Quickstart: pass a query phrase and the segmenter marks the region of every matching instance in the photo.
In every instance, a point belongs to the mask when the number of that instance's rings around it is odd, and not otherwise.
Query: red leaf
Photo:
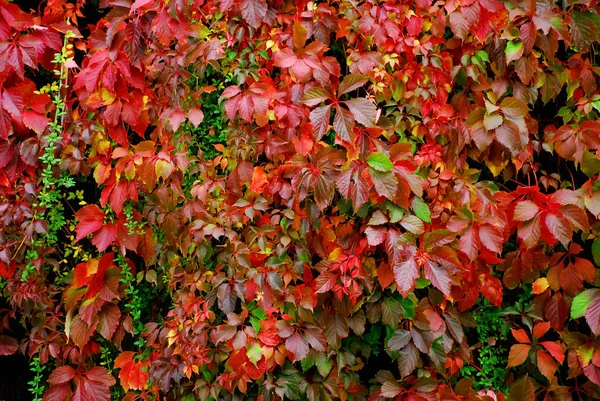
[[[460,238],[459,242],[460,244],[460,250],[468,256],[471,261],[476,260],[481,244],[478,234],[475,229],[469,228]]]
[[[327,132],[329,128],[330,117],[330,113],[331,105],[325,105],[316,108],[310,112],[310,120],[313,127],[315,138],[319,142]]]
[[[571,239],[571,233],[570,226],[569,222],[555,214],[548,213],[544,219],[544,223],[547,228],[554,238],[560,242],[566,247],[567,247]]]
[[[9,89],[5,89],[2,94],[2,105],[7,112],[15,119],[20,122],[22,119],[22,114],[24,107],[24,103],[22,95],[18,88],[11,88]]]
[[[496,227],[489,225],[484,225],[479,227],[479,236],[482,244],[488,249],[493,252],[498,253],[502,253],[502,245],[504,241],[504,237]]]
[[[48,378],[48,382],[55,384],[59,384],[68,382],[74,378],[76,374],[76,370],[72,367],[67,365],[62,366],[58,367],[52,372]]]
[[[91,281],[89,281],[87,293],[85,299],[90,299],[96,295],[104,285],[106,281],[104,281],[106,272],[113,263],[114,259],[114,253],[110,252],[103,255],[100,259],[97,264],[97,270],[92,273]]]
[[[24,125],[36,132],[38,134],[42,134],[45,130],[49,122],[49,120],[45,114],[41,114],[31,110],[28,110],[23,112],[23,121]]]
[[[302,360],[308,355],[309,349],[308,342],[301,333],[295,332],[294,334],[286,339],[285,346],[287,350],[293,354],[292,362],[296,362]]]
[[[405,297],[414,289],[416,280],[419,276],[419,267],[414,258],[409,258],[405,261],[400,263],[394,266],[393,271],[398,290],[403,297]]]
[[[99,252],[104,252],[115,240],[117,236],[117,228],[115,224],[111,223],[103,226],[99,230],[95,232],[92,238],[92,244],[97,248]]]
[[[0,260],[0,277],[7,279],[11,279],[14,275],[16,270],[16,261],[11,259],[10,263],[4,263],[6,262]]]
[[[96,205],[88,205],[85,206],[75,213],[75,217],[78,219],[78,223],[75,229],[77,235],[76,240],[78,241],[90,234],[95,232],[101,228],[103,224],[105,213]]]
[[[102,335],[105,339],[110,340],[115,332],[119,324],[119,320],[121,313],[119,307],[112,303],[108,302],[103,305],[101,312],[98,315],[99,318],[97,328],[96,326],[96,331]]]
[[[116,382],[113,376],[109,373],[107,369],[103,367],[94,367],[83,374],[87,377],[82,379],[73,398],[74,401],[82,401],[88,399],[96,401],[110,401],[110,386],[114,385]],[[81,393],[81,400],[77,400],[77,392]]]
[[[265,0],[242,0],[240,6],[242,16],[247,23],[254,28],[259,28],[267,14],[268,8],[267,4]]]
[[[188,118],[193,125],[197,128],[200,125],[204,118],[204,114],[201,109],[197,109],[193,108],[195,109],[190,109],[188,112]]]
[[[445,268],[434,262],[430,260],[426,260],[423,267],[424,272],[424,276],[431,282],[433,286],[440,290],[444,295],[449,295],[451,289],[452,281],[448,272]]]
[[[538,343],[543,346],[558,362],[562,364],[564,360],[564,352],[561,346],[558,344],[554,342],[549,341],[546,341]]]
[[[4,335],[0,335],[0,355],[11,355],[17,352],[18,348],[18,343],[16,339],[12,337]]]
[[[357,122],[367,127],[371,127],[375,125],[375,121],[377,110],[376,106],[372,102],[365,98],[356,98],[345,101],[344,104],[347,106]]]
[[[352,143],[354,140],[353,128],[354,126],[354,119],[352,113],[346,109],[339,106],[335,107],[336,111],[333,124],[333,128],[340,138],[344,141]]]

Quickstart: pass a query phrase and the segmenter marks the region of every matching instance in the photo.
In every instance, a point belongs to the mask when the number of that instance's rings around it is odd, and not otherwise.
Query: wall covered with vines
[[[600,86],[600,18],[598,1],[400,0],[84,0],[0,1],[0,364],[19,354],[30,364],[29,383],[21,398],[47,401],[160,400],[233,400],[564,401],[600,399]]]

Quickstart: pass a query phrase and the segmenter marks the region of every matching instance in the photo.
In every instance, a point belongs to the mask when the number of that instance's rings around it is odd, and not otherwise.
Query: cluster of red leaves
[[[600,17],[596,1],[559,5],[552,1],[442,0],[393,1],[221,0],[100,0],[103,18],[77,31],[84,2],[52,1],[34,12],[0,0],[0,274],[11,309],[0,313],[0,356],[21,350],[53,367],[44,400],[108,400],[116,378],[127,400],[148,399],[159,394],[174,399],[193,392],[199,399],[229,399],[233,393],[252,399],[447,401],[504,400],[502,391],[473,391],[471,380],[460,380],[462,366],[476,364],[469,334],[474,306],[482,298],[500,309],[521,296],[530,302],[519,316],[506,320],[513,325],[508,364],[511,372],[531,374],[520,379],[507,375],[509,400],[567,400],[598,396],[600,383],[600,292],[592,254],[599,260],[600,236],[600,90],[592,45],[600,40]],[[51,248],[38,241],[48,230],[36,197],[43,189],[41,161],[54,111],[50,97],[36,91],[39,69],[54,70],[51,60],[67,30],[75,32],[76,63],[68,64],[70,85],[62,90],[67,110],[54,173],[81,177],[88,203],[69,216],[72,242]],[[202,95],[217,90],[201,80],[209,68],[222,75],[220,104],[227,119],[227,143],[216,147],[220,155],[211,161],[198,151],[193,129],[203,122]],[[118,252],[141,279],[168,291],[170,306],[162,315],[128,316],[131,279],[114,258]],[[112,371],[99,366],[101,343],[111,343],[118,354]],[[9,332],[13,318],[21,318],[28,330],[26,339],[14,339]],[[372,372],[378,345],[395,368]],[[144,348],[133,345],[135,319],[145,319]],[[33,268],[39,273],[22,281],[22,271]],[[549,105],[556,105],[556,115],[539,115]],[[59,256],[69,245],[72,261]]]

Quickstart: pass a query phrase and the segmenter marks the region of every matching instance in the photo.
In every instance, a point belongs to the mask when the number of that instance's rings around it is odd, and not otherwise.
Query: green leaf
[[[370,154],[366,159],[369,166],[376,170],[383,172],[387,172],[393,170],[394,166],[390,160],[389,157],[381,153],[376,152]]]
[[[414,320],[415,316],[415,310],[417,306],[418,302],[416,296],[413,294],[409,294],[406,298],[401,301],[402,310],[402,314],[404,318],[411,320]]]
[[[595,155],[588,151],[584,151],[581,166],[581,171],[589,177],[592,177],[600,171],[600,160]]]
[[[415,197],[413,201],[412,207],[415,214],[418,218],[425,222],[431,223],[431,213],[429,207],[423,199],[419,197]]]
[[[387,201],[387,208],[390,215],[389,221],[392,223],[396,223],[403,219],[404,213],[404,209],[391,202]]]
[[[249,360],[255,365],[256,365],[258,361],[262,358],[263,354],[263,350],[261,346],[257,343],[253,343],[253,344],[248,347],[247,346],[247,350],[246,354]]]
[[[259,308],[256,308],[251,311],[251,313],[252,315],[260,320],[264,320],[267,319],[267,316],[263,309]]]
[[[250,323],[257,334],[260,330],[261,326],[260,320],[255,317],[250,317],[249,319]]]
[[[428,279],[421,277],[420,277],[416,279],[416,288],[418,289],[422,289],[428,287],[431,283]]]
[[[584,316],[588,306],[591,301],[598,291],[597,289],[589,289],[574,297],[571,308],[571,319],[576,319]]]
[[[507,65],[511,61],[513,61],[519,59],[523,54],[524,49],[523,48],[523,43],[521,42],[512,40],[508,42],[506,48],[505,52],[506,56],[506,61]]]
[[[322,352],[317,355],[316,362],[317,369],[319,373],[323,378],[327,377],[332,368],[333,364],[333,361],[327,357],[326,353]]]

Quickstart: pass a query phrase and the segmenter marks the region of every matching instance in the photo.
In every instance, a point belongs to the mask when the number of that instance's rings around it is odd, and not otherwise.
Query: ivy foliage
[[[597,2],[462,0],[377,1],[358,0],[160,0],[52,1],[33,6],[0,0],[0,291],[7,308],[0,309],[0,355],[25,354],[31,359],[30,393],[37,400],[325,400],[414,401],[583,400],[600,398],[600,281],[597,274],[600,257],[600,112],[599,59],[600,16]]]

